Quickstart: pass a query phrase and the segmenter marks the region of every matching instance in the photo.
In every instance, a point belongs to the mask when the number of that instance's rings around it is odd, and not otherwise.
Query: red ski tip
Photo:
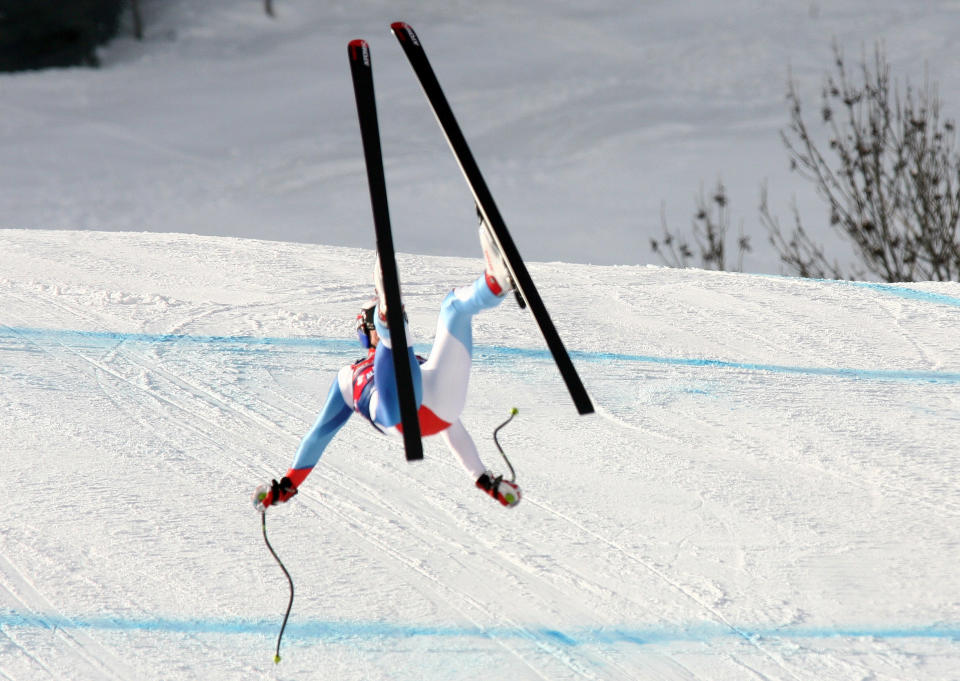
[[[391,29],[398,39],[402,41],[408,39],[415,45],[419,44],[416,34],[410,25],[405,22],[399,21],[391,24]]]
[[[348,44],[348,51],[351,61],[357,61],[362,60],[364,64],[370,64],[369,51],[369,47],[365,40],[361,39],[353,39]]]

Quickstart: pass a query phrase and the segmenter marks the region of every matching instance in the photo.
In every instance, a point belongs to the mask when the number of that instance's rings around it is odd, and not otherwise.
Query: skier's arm
[[[299,486],[310,473],[319,460],[324,450],[347,421],[352,413],[352,409],[347,405],[342,396],[338,381],[334,381],[328,394],[327,399],[312,429],[306,434],[301,443],[291,467],[286,474],[290,479],[295,487]]]

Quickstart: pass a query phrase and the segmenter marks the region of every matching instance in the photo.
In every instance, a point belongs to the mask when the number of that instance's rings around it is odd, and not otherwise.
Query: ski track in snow
[[[671,583],[670,580],[662,575],[657,575],[659,576],[669,583],[675,588],[676,588],[686,595],[688,595],[683,589],[679,587],[678,588],[676,584]],[[617,545],[611,542],[606,542],[612,546],[616,547]],[[735,627],[734,627],[728,623],[727,624],[735,631],[737,631]],[[115,354],[115,349],[114,351],[113,350],[111,354]],[[648,566],[645,566],[649,568],[647,569],[653,569]],[[577,670],[580,671],[582,674],[582,670]],[[722,617],[718,618],[722,620]],[[695,598],[694,596],[694,600],[696,600]],[[710,608],[706,608],[704,609],[708,609]],[[747,638],[745,634],[745,638]],[[195,390],[195,385],[194,388]]]
[[[948,333],[957,315],[950,295],[903,296],[882,288],[641,269],[629,276],[603,268],[547,266],[532,269],[601,413],[595,418],[577,418],[543,351],[496,341],[531,337],[521,312],[507,308],[477,318],[478,356],[466,418],[489,464],[498,464],[486,435],[500,417],[488,405],[517,399],[522,418],[502,435],[527,491],[524,503],[508,514],[477,493],[441,444],[428,440],[423,464],[404,464],[401,447],[354,420],[344,429],[293,503],[267,515],[272,540],[294,576],[298,591],[280,667],[269,660],[286,597],[282,577],[261,543],[247,497],[254,485],[283,471],[318,409],[337,367],[357,355],[348,342],[269,333],[276,309],[296,308],[312,295],[349,309],[362,286],[336,282],[336,254],[306,251],[330,267],[329,279],[250,301],[202,288],[182,308],[162,302],[188,297],[166,292],[145,255],[143,292],[89,295],[92,290],[121,291],[94,251],[54,276],[36,268],[0,281],[0,400],[15,424],[1,443],[12,455],[13,484],[34,504],[12,507],[0,562],[0,673],[6,679],[245,678],[332,676],[339,678],[487,678],[490,668],[507,668],[513,678],[548,679],[949,679],[958,659],[955,558],[958,551],[956,461],[947,450],[960,431],[960,407]],[[424,274],[406,292],[411,320],[431,320],[449,272],[470,272],[455,262],[431,258],[437,285]],[[801,323],[820,329],[819,313],[870,322],[867,338],[848,327],[833,337],[791,333]],[[236,242],[234,272],[265,262],[260,245]],[[615,300],[628,327],[595,329],[609,318],[590,298]],[[151,254],[150,237],[115,235],[108,242]],[[808,292],[806,307],[781,309],[798,287]],[[903,415],[903,424],[876,422],[872,411]],[[259,337],[236,333],[249,323],[268,332]],[[84,519],[85,535],[57,528]],[[941,431],[915,440],[912,452],[903,443],[934,426]],[[193,264],[177,263],[178,275],[190,279]],[[910,551],[925,552],[926,564],[911,563]],[[885,605],[893,584],[906,591]]]
[[[7,493],[0,539],[0,679],[10,681],[149,679],[484,679],[957,681],[960,667],[960,461],[960,285],[835,282],[647,268],[531,263],[531,271],[600,413],[578,418],[528,315],[509,303],[476,319],[477,359],[465,421],[491,467],[501,466],[488,435],[514,405],[522,415],[501,436],[525,489],[524,503],[507,513],[479,494],[440,443],[427,440],[425,462],[409,466],[400,446],[354,418],[331,446],[295,501],[268,514],[270,537],[293,574],[298,591],[279,666],[271,661],[287,593],[284,578],[263,545],[248,497],[253,487],[285,471],[340,365],[357,357],[350,321],[370,290],[368,250],[164,234],[0,230],[0,450]],[[786,67],[815,98],[835,39],[853,55],[882,39],[896,71],[909,77],[928,65],[948,99],[954,94],[956,1],[907,10],[900,3],[658,4],[462,4],[392,3],[388,18],[381,3],[277,3],[278,18],[266,21],[256,3],[171,1],[147,4],[147,40],[118,39],[103,51],[104,67],[3,75],[4,226],[172,230],[363,246],[367,193],[343,46],[358,35],[372,40],[394,223],[403,245],[419,252],[474,254],[470,198],[386,25],[404,17],[422,29],[464,128],[526,255],[597,262],[642,261],[661,214],[681,223],[697,183],[723,174],[736,213],[768,171],[773,201],[789,182],[778,140]],[[399,255],[408,315],[426,351],[441,296],[477,274],[478,260]],[[760,245],[746,269],[771,270],[777,255]],[[813,228],[824,214],[801,187],[798,202]],[[497,34],[500,53],[478,62],[476,48]]]
[[[544,651],[560,660],[580,677],[598,678],[547,637],[523,627],[515,621],[496,617],[495,613],[468,594],[454,591],[452,596],[447,598],[448,602],[455,607],[457,603],[465,602],[484,615],[483,621],[499,620],[515,632],[520,632],[522,638],[528,639]],[[166,379],[174,385],[179,384],[190,395],[218,405],[229,404],[221,395],[213,394],[210,388],[191,383],[178,376],[172,376],[156,366],[147,368],[141,357],[137,363],[137,368]],[[412,570],[419,573],[431,582],[433,592],[441,593],[447,590],[440,577],[432,575],[402,554],[381,541],[375,543],[369,536],[370,526],[361,525],[356,531],[356,535],[373,544],[381,551],[408,566]],[[128,383],[115,368],[123,363],[120,358],[121,348],[125,342],[121,340],[98,360],[93,360],[71,347],[63,345],[64,349],[90,362],[101,371]],[[368,496],[367,504],[380,505],[382,510],[390,511],[399,519],[405,515],[378,497],[377,492],[354,479],[341,473],[339,477],[346,478],[355,491],[357,486],[363,487]],[[350,514],[342,515],[342,508],[328,507],[322,515],[333,513],[345,521],[364,511],[360,507],[352,509]],[[54,301],[47,301],[70,313],[70,317],[84,317],[83,311],[68,309]],[[111,400],[121,411],[127,411],[121,402],[111,396]],[[415,528],[407,528],[404,542],[409,544],[411,531]],[[293,442],[297,434],[290,432],[278,433],[285,435]],[[481,620],[470,617],[478,629],[482,629]],[[258,424],[262,426],[274,425],[269,420]],[[99,386],[110,396],[106,387],[102,381]],[[458,545],[456,549],[467,550],[466,545]],[[334,479],[328,481],[343,485],[342,481]],[[530,670],[536,672],[536,666],[530,665]],[[261,470],[260,474],[269,474],[269,471]],[[172,405],[174,400],[163,400]],[[247,412],[246,417],[252,420],[251,415]],[[558,634],[559,638],[564,639],[563,634]],[[501,643],[505,648],[510,644]],[[164,390],[165,394],[174,391]],[[242,411],[234,406],[236,412]],[[9,329],[15,333],[17,329]]]

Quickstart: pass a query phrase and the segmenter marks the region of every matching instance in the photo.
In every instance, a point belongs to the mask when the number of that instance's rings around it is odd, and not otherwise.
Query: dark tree
[[[130,0],[131,11],[133,24],[133,29],[134,35],[137,40],[142,40],[144,36],[144,28],[140,4],[139,0]]]
[[[126,5],[126,0],[0,0],[0,71],[11,71],[80,65],[97,65],[96,48],[114,36],[118,28],[121,13]]]
[[[766,186],[761,187],[760,211],[761,221],[767,229],[770,240],[780,256],[781,262],[785,264],[791,273],[804,278],[829,279],[864,279],[863,269],[852,267],[846,271],[841,267],[835,258],[831,262],[822,245],[813,240],[803,228],[798,209],[794,203],[792,209],[794,220],[794,230],[787,236],[780,226],[779,221],[770,211],[768,201]]]
[[[658,255],[667,266],[683,268],[690,266],[696,257],[699,261],[699,266],[704,269],[727,270],[727,260],[726,241],[729,228],[728,196],[721,180],[717,185],[708,201],[702,189],[697,199],[696,212],[692,223],[693,247],[687,239],[677,237],[670,232],[666,224],[665,216],[661,215],[661,221],[663,236],[661,240],[651,239],[651,250]],[[742,225],[737,245],[738,254],[736,270],[741,272],[743,255],[751,251],[749,240],[743,233]]]
[[[941,118],[941,105],[936,91],[926,80],[919,90],[907,84],[902,95],[891,81],[890,68],[881,47],[876,47],[872,62],[863,57],[854,75],[850,73],[839,46],[834,45],[834,72],[825,78],[818,119],[826,134],[822,143],[808,126],[795,82],[790,78],[787,97],[790,109],[790,125],[782,134],[793,171],[813,183],[828,205],[830,224],[853,246],[858,262],[849,273],[859,278],[865,274],[885,281],[956,280],[960,274],[960,156],[957,151],[954,122]],[[795,226],[788,237],[768,209],[765,192],[761,200],[761,218],[785,264],[802,276],[841,276],[840,270],[804,232],[797,208],[793,207]]]

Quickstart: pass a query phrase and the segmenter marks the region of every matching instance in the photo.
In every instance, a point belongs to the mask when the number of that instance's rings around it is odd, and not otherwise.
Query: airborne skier
[[[407,458],[413,460],[423,457],[417,426],[423,436],[440,435],[476,482],[476,486],[509,508],[521,501],[519,487],[484,468],[476,446],[459,419],[465,404],[472,358],[472,317],[483,310],[497,307],[510,290],[518,290],[518,300],[529,306],[580,414],[594,413],[591,401],[495,205],[413,28],[401,21],[391,26],[413,67],[474,196],[480,221],[480,237],[486,263],[485,273],[470,285],[455,289],[443,300],[434,344],[428,361],[415,356],[407,329],[396,272],[374,94],[369,45],[362,39],[350,41],[348,48],[369,183],[378,249],[384,260],[377,259],[373,273],[377,296],[357,315],[357,330],[362,345],[369,350],[366,358],[340,370],[317,421],[302,442],[290,469],[282,479],[256,488],[253,502],[259,511],[292,498],[318,461],[323,451],[355,410],[383,433],[404,432]],[[407,338],[408,363],[393,354],[387,319],[391,319],[397,336]]]
[[[520,487],[488,470],[481,461],[476,445],[459,418],[465,405],[472,360],[472,317],[481,311],[497,307],[514,287],[502,258],[485,227],[481,223],[480,236],[486,262],[485,272],[470,285],[454,289],[442,301],[435,340],[428,360],[416,356],[407,331],[409,361],[413,378],[422,436],[440,435],[474,480],[477,487],[507,507],[515,506],[521,499]],[[400,416],[389,329],[386,324],[385,299],[378,258],[373,269],[376,294],[357,314],[357,332],[361,345],[369,351],[365,359],[341,368],[315,424],[303,439],[290,468],[280,481],[258,487],[254,497],[254,505],[261,511],[274,504],[288,501],[297,491],[319,460],[324,450],[355,411],[386,435],[399,432]]]

